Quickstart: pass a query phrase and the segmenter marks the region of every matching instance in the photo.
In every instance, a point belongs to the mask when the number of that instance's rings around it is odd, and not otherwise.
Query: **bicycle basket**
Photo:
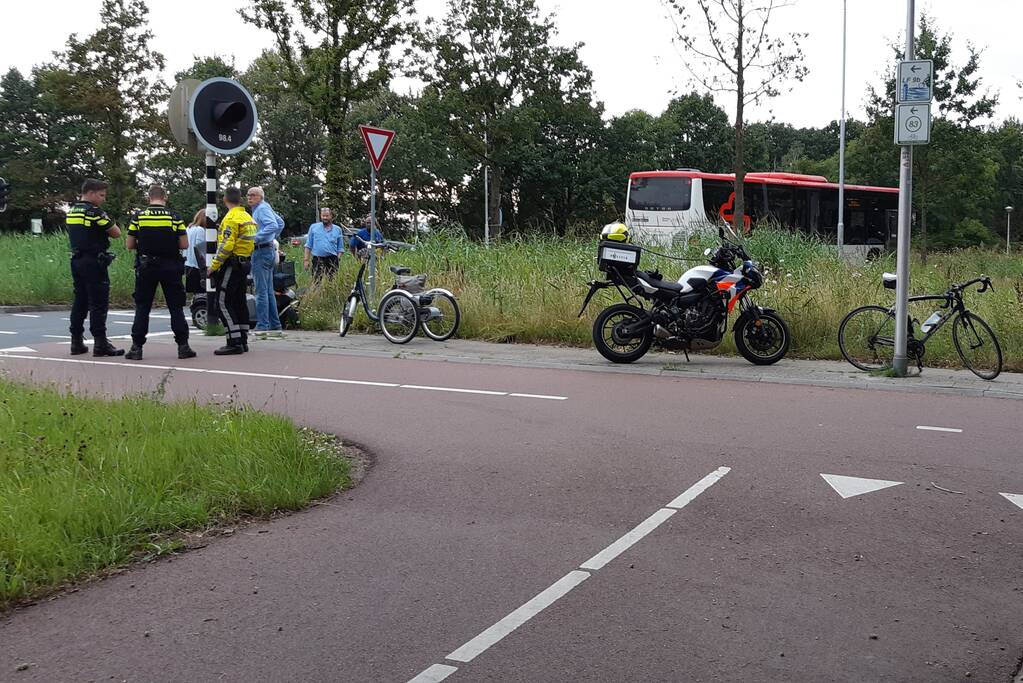
[[[424,274],[408,276],[397,276],[396,281],[396,288],[406,291],[412,294],[416,294],[425,291],[425,286],[427,275]]]

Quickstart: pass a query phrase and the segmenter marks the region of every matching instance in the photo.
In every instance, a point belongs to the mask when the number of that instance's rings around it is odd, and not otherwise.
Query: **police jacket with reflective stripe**
[[[89,202],[79,201],[72,206],[67,215],[66,220],[71,250],[96,254],[105,251],[109,248],[110,242],[106,232],[113,224],[106,212],[96,205]]]
[[[161,205],[152,205],[135,213],[127,229],[128,235],[137,239],[137,250],[139,255],[180,258],[179,238],[187,234],[185,225],[176,213]]]

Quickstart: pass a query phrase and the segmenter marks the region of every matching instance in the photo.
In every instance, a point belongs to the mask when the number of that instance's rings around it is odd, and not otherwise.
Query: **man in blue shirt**
[[[256,323],[255,332],[281,337],[282,326],[280,321],[273,289],[273,274],[276,258],[274,240],[278,239],[284,227],[284,221],[265,200],[264,192],[261,187],[255,186],[246,191],[252,217],[258,226],[255,238],[255,245],[251,258],[251,265],[256,301]]]
[[[307,271],[312,263],[312,273],[314,280],[323,277],[332,278],[338,269],[340,258],[344,252],[344,237],[339,226],[333,224],[333,217],[332,210],[328,208],[321,208],[320,212],[321,222],[310,225],[304,250],[305,254],[304,263]]]

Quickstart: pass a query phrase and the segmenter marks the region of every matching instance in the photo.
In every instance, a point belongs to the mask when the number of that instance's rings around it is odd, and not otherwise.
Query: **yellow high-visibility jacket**
[[[243,208],[238,206],[231,209],[224,217],[218,229],[218,249],[211,265],[213,271],[217,271],[230,256],[244,257],[250,257],[254,249],[257,225],[250,214]]]

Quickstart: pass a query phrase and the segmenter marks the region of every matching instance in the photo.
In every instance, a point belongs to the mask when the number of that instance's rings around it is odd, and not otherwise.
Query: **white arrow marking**
[[[847,498],[902,484],[903,482],[855,477],[822,473],[820,476],[843,498]]]
[[[8,348],[0,349],[0,352],[5,353],[36,353],[36,350],[30,347],[24,346],[20,346],[16,347],[12,347]]]
[[[1001,495],[1014,504],[1022,509],[1023,509],[1023,494],[1019,494],[1001,493]]]

